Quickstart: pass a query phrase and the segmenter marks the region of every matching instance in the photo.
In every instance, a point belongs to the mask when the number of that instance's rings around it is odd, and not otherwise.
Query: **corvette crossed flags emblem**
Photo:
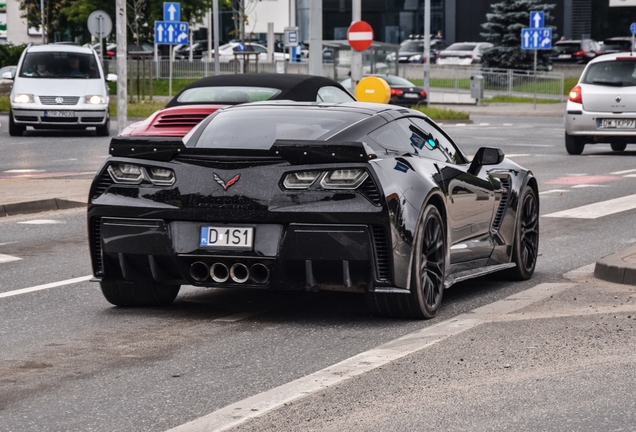
[[[235,176],[226,182],[222,179],[215,173],[213,173],[213,177],[216,182],[223,187],[226,192],[228,190],[227,189],[238,181],[240,177],[240,173]]]

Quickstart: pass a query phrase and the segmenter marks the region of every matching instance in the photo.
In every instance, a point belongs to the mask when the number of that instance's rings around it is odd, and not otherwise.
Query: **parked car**
[[[296,74],[260,74],[254,75],[239,74],[235,75],[223,75],[204,78],[192,83],[176,95],[163,109],[159,110],[146,119],[129,126],[122,131],[121,136],[168,136],[183,137],[195,126],[209,115],[219,109],[227,106],[250,102],[281,99],[299,101],[339,102],[354,101],[354,97],[338,83],[328,78]]]
[[[401,43],[397,54],[394,52],[387,55],[386,58],[387,63],[394,63],[396,60],[400,63],[425,63],[424,52],[424,41],[421,36],[413,36]],[[439,52],[447,48],[447,42],[443,39],[431,38],[430,45],[430,60],[431,64],[435,64],[438,58]]]
[[[619,152],[624,151],[628,143],[636,143],[636,57],[626,53],[615,53],[601,56],[589,62],[585,68],[578,83],[570,92],[565,115],[565,148],[570,155],[578,155],[582,153],[586,144],[610,143],[612,150]]]
[[[427,96],[425,89],[416,85],[409,81],[399,76],[384,74],[363,75],[366,76],[374,76],[382,78],[388,83],[391,90],[391,95],[390,104],[411,107],[417,105],[425,105],[428,103]],[[341,82],[342,86],[347,89],[351,88],[351,79],[349,78]]]
[[[437,64],[444,65],[468,65],[481,63],[481,59],[484,52],[493,46],[493,44],[486,42],[463,42],[461,43],[455,43],[440,51],[437,60]]]
[[[148,58],[154,54],[154,45],[147,43],[142,43],[141,45],[131,44],[127,44],[127,58],[131,59]],[[109,44],[106,49],[105,53],[104,58],[111,59],[115,59],[117,55],[117,44]]]
[[[251,43],[231,42],[219,47],[219,61],[223,63],[233,63],[237,57],[240,61],[243,56],[239,53],[258,53],[258,62],[265,62],[269,61],[267,54],[267,47],[256,43]],[[274,51],[274,60],[276,61],[289,60],[289,53],[278,52]],[[207,49],[203,53],[202,61],[207,61]],[[251,62],[255,55],[249,57]],[[238,56],[234,56],[236,52]]]
[[[584,39],[582,40],[568,40],[555,42],[553,50],[554,54],[549,57],[550,62],[555,63],[571,63],[584,64],[595,58],[600,51],[601,47],[597,41],[590,39]]]
[[[632,37],[612,37],[604,40],[602,46],[601,44],[599,55],[606,54],[621,52],[632,52]]]
[[[89,127],[95,127],[97,135],[105,136],[109,134],[110,121],[108,88],[105,80],[116,81],[116,76],[105,76],[96,53],[90,48],[68,45],[51,44],[30,46],[23,51],[17,67],[17,72],[13,78],[10,72],[4,73],[2,77],[6,79],[13,79],[14,83],[10,96],[9,133],[13,136],[21,136],[28,126],[38,129],[85,129]]]
[[[278,290],[338,290],[359,293],[376,315],[421,319],[434,317],[440,309],[444,290],[457,282],[495,272],[512,280],[527,280],[533,275],[539,250],[539,199],[536,180],[530,171],[505,158],[502,149],[482,146],[470,160],[440,127],[421,112],[382,104],[341,103],[337,104],[270,101],[231,107],[215,112],[183,139],[115,137],[109,145],[110,156],[100,168],[90,189],[87,215],[92,268],[106,301],[118,306],[155,306],[172,304],[182,285],[212,288]]]
[[[194,41],[192,47],[193,59],[201,59],[204,52],[207,53],[208,49],[208,40],[198,40]],[[184,45],[177,45],[174,50],[175,59],[185,60],[189,59],[190,53],[190,47],[189,43]],[[221,40],[220,45],[224,45],[227,43],[222,41]]]

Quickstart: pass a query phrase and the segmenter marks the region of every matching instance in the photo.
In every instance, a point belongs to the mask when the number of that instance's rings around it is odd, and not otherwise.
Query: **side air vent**
[[[102,247],[101,249],[101,218],[92,218],[91,221],[90,233],[91,237],[91,253],[93,258],[95,274],[97,276],[102,276],[103,274]]]
[[[376,205],[381,205],[381,196],[371,177],[368,177],[359,187],[357,190],[373,203]]]
[[[166,114],[161,116],[153,126],[157,128],[170,127],[193,127],[195,126],[208,116],[208,114]]]
[[[389,245],[387,239],[386,233],[384,228],[380,226],[372,226],[372,233],[375,255],[375,261],[377,276],[377,280],[381,281],[391,282],[391,269],[389,253]]]
[[[98,197],[104,193],[108,188],[108,187],[114,183],[112,179],[106,169],[99,178],[94,189],[94,192],[92,196],[93,199]]]
[[[511,183],[509,177],[500,178],[501,187],[503,190],[500,203],[496,212],[492,226],[491,231],[493,234],[498,232],[500,228],[506,208],[508,204],[510,197],[510,185]]]

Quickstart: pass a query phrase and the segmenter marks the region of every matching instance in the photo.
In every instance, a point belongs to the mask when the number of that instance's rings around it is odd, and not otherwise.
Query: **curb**
[[[57,198],[52,198],[50,199],[38,200],[32,201],[0,205],[0,217],[12,216],[22,214],[29,214],[55,210],[63,210],[81,207],[85,207],[87,204],[83,202]]]
[[[604,257],[596,262],[594,272],[596,278],[615,283],[632,285],[636,285],[636,246]]]

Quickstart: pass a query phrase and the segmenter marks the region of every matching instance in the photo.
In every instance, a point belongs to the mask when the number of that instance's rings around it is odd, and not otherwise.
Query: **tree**
[[[231,4],[232,12],[235,29],[229,33],[241,41],[245,41],[246,37],[245,32],[245,26],[249,24],[249,15],[253,12],[256,7],[257,3],[262,0],[231,0]]]
[[[521,45],[521,29],[530,27],[530,11],[543,11],[545,15],[545,27],[553,29],[552,37],[554,42],[558,36],[555,32],[555,27],[547,24],[554,20],[550,12],[557,5],[541,3],[541,0],[504,0],[491,5],[492,12],[487,14],[487,22],[481,25],[485,31],[480,35],[495,46],[484,53],[482,57],[482,68],[494,68],[532,70],[534,66],[534,52],[530,50],[522,50]],[[550,50],[539,50],[537,54],[537,70],[548,70]]]
[[[66,0],[46,0],[44,3],[44,27],[43,31],[46,33],[47,41],[54,41],[54,36],[56,29],[67,22],[66,17],[61,11],[63,8]],[[23,12],[22,17],[27,19],[29,27],[33,27],[37,28],[41,26],[42,20],[42,16],[40,4],[40,0],[20,0],[20,8]]]

